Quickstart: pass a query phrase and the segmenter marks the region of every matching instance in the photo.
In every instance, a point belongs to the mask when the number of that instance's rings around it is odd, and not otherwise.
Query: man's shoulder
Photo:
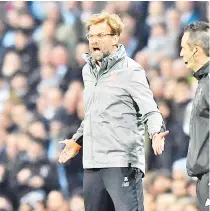
[[[133,79],[131,80],[142,80],[145,76],[145,71],[143,67],[138,63],[131,58],[127,56],[126,56],[125,60],[123,62],[121,67],[126,77],[131,78]]]
[[[89,69],[89,67],[88,63],[87,63],[83,66],[82,71],[85,71]]]
[[[127,56],[127,60],[128,68],[132,71],[144,71],[143,67],[141,65],[131,58]]]
[[[90,65],[87,63],[83,66],[82,71],[83,76],[85,75],[83,74],[88,74],[90,70]]]
[[[209,86],[210,74],[210,72],[207,76],[202,79],[201,80],[200,86],[201,86],[203,91],[207,93],[209,93]]]
[[[209,87],[210,73],[207,74],[209,75],[207,75],[200,80],[200,86],[203,87],[204,86],[205,87]]]

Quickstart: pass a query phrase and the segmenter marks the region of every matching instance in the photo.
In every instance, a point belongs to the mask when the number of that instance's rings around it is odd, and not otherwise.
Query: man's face
[[[44,153],[44,149],[42,145],[42,144],[34,142],[32,142],[29,144],[29,148],[27,150],[27,154],[31,160],[35,161],[39,159]]]
[[[99,62],[104,58],[111,54],[114,50],[115,49],[114,46],[115,45],[114,40],[114,35],[112,35],[111,29],[107,23],[103,22],[102,23],[98,23],[94,25],[90,26],[89,35],[89,45],[90,53],[94,59],[95,61],[99,61]]]
[[[195,53],[193,48],[190,46],[188,42],[189,38],[189,32],[185,32],[183,36],[181,41],[181,45],[180,58],[181,56],[183,60],[186,65],[186,67],[192,70],[194,69],[195,63],[196,62],[194,57],[194,53]]]

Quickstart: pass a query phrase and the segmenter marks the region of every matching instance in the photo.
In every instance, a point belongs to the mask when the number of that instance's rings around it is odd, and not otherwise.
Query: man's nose
[[[98,38],[97,40],[97,36],[91,36],[89,39],[90,44],[91,43],[93,43],[97,42]]]

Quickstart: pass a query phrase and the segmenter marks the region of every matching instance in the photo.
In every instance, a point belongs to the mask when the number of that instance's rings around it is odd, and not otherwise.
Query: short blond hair
[[[111,28],[111,32],[112,34],[120,36],[121,32],[122,33],[124,26],[124,25],[121,19],[118,15],[114,14],[111,14],[105,11],[100,12],[102,13],[92,15],[85,23],[86,24],[86,28],[89,32],[91,26],[99,23],[103,22],[107,23],[110,27]]]

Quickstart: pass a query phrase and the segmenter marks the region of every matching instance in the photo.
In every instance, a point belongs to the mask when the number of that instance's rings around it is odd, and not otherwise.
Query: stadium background
[[[200,20],[209,21],[208,2],[173,1],[169,2],[74,2],[0,2],[0,210],[9,211],[15,210],[22,211],[34,210],[39,211],[84,211],[82,193],[82,174],[81,153],[65,165],[61,165],[56,162],[62,146],[59,146],[58,141],[71,136],[76,130],[84,116],[83,109],[82,92],[83,86],[81,71],[84,64],[81,54],[88,51],[88,44],[85,38],[85,31],[83,23],[91,14],[99,12],[103,9],[118,14],[122,17],[125,27],[120,41],[125,47],[128,55],[141,64],[146,71],[152,91],[165,120],[166,126],[170,133],[166,140],[166,149],[162,156],[156,157],[153,153],[148,138],[145,143],[147,164],[147,173],[144,180],[145,202],[145,211],[198,211],[196,203],[195,192],[196,179],[189,178],[186,173],[185,166],[187,150],[189,139],[189,119],[191,107],[191,103],[197,83],[193,78],[191,72],[187,70],[179,55],[181,34],[184,26],[192,22]]]

